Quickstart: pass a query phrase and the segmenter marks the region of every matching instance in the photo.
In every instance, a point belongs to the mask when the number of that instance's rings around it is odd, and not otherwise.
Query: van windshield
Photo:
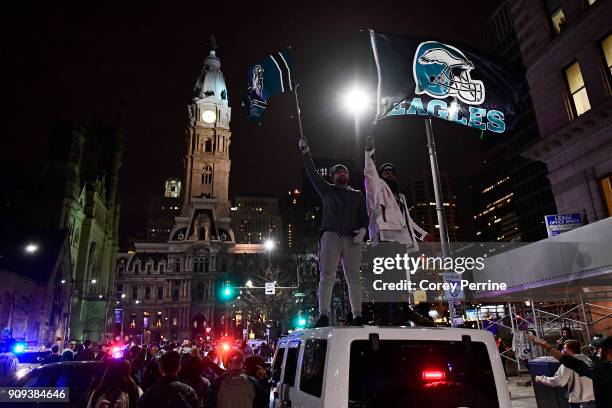
[[[422,408],[426,407],[445,408],[467,407],[472,408],[491,408],[499,406],[493,373],[485,343],[472,341],[468,351],[463,342],[395,340],[380,340],[378,350],[374,351],[369,340],[356,340],[351,343],[350,354],[349,397],[349,407],[354,408],[381,407],[385,406]]]

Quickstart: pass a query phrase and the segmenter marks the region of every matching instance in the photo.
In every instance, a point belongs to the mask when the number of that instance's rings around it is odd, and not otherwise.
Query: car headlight
[[[30,370],[29,368],[25,368],[25,367],[16,371],[15,375],[17,379],[20,379],[26,375]]]

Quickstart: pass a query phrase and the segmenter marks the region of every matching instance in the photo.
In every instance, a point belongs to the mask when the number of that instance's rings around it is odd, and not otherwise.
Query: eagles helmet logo
[[[467,104],[474,105],[482,104],[485,99],[485,89],[482,81],[472,79],[470,73],[475,67],[460,50],[452,46],[434,41],[428,41],[420,43],[416,51],[413,64],[413,72],[416,85],[415,94],[426,94],[435,98],[455,97]]]

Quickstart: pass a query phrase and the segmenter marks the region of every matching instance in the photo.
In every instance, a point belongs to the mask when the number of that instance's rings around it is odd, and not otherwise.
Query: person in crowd
[[[210,408],[263,408],[267,406],[268,399],[265,391],[256,379],[246,374],[244,366],[244,353],[239,349],[233,349],[228,352],[227,361],[227,371],[214,382],[209,394],[205,407]]]
[[[132,357],[131,361],[132,365],[132,376],[136,383],[141,384],[142,377],[146,361],[146,357],[147,353],[146,349],[140,347],[134,348],[133,346],[132,351]]]
[[[96,358],[95,353],[92,348],[91,345],[91,340],[88,339],[84,341],[83,345],[83,349],[75,356],[75,360],[80,361],[94,361]]]
[[[260,348],[260,350],[259,355],[265,359],[267,358],[271,358],[273,355],[273,351],[268,345],[266,342],[262,342]]]
[[[61,362],[62,361],[70,361],[74,360],[75,353],[76,347],[77,345],[75,340],[70,340],[67,345],[67,346],[62,352]]]
[[[219,365],[220,361],[217,354],[215,350],[209,352],[207,356],[202,357],[203,367],[203,373],[204,377],[208,379],[212,383],[220,376],[226,371]]]
[[[196,393],[201,407],[206,400],[210,386],[210,381],[203,377],[204,368],[202,359],[198,356],[192,355],[182,362],[178,375],[179,379],[184,383],[192,387]]]
[[[302,136],[299,141],[299,147],[301,151],[305,170],[313,186],[321,198],[323,210],[321,229],[319,256],[320,279],[318,288],[319,316],[315,327],[328,327],[330,323],[332,293],[339,261],[342,260],[344,274],[348,287],[349,297],[354,325],[363,325],[362,308],[362,298],[360,269],[363,243],[368,225],[368,219],[364,196],[360,191],[352,188],[348,185],[349,179],[349,173],[347,167],[341,164],[335,165],[331,170],[332,184],[328,183],[316,170],[310,153],[310,149],[306,139]]]
[[[162,376],[161,372],[159,368],[159,359],[161,356],[158,351],[158,348],[154,345],[149,348],[149,349],[144,367],[141,378],[141,385],[145,391],[147,390],[157,383]]]
[[[589,377],[593,382],[595,402],[597,408],[607,408],[612,407],[612,336],[605,337],[601,343],[601,348],[600,361],[592,361],[588,363],[570,355],[564,355],[556,348],[551,346],[544,340],[531,336],[530,340],[543,348],[552,356],[561,362],[565,367],[567,367],[579,374],[577,375]]]
[[[551,387],[562,387],[567,385],[568,402],[569,408],[596,408],[592,379],[584,376],[580,376],[574,371],[561,364],[553,377],[541,376],[536,376],[535,381]],[[566,340],[564,344],[563,355],[572,356],[590,365],[592,364],[588,357],[580,352],[580,344],[575,340]]]
[[[590,342],[589,347],[590,359],[593,361],[601,361],[601,344],[604,338],[603,334],[598,333],[594,335]]]
[[[565,341],[572,339],[575,339],[570,328],[566,326],[562,328],[561,333],[561,337],[556,341],[558,350],[561,351],[563,350]]]
[[[62,357],[60,353],[59,352],[59,346],[54,344],[51,348],[51,355],[47,356],[43,361],[42,364],[46,364],[58,362],[62,361]]]
[[[402,254],[409,249],[418,249],[418,241],[430,241],[428,233],[416,224],[410,216],[406,199],[400,191],[400,186],[394,164],[385,163],[377,170],[373,157],[375,153],[375,142],[373,136],[369,136],[366,141],[364,174],[365,180],[366,205],[369,218],[369,234],[371,242],[375,245],[382,243],[394,244],[398,253]],[[375,304],[376,324],[385,324],[397,326],[408,324],[408,319],[419,325],[433,326],[430,321],[412,310],[407,301],[384,304]]]
[[[110,348],[108,344],[102,343],[99,345],[99,349],[95,357],[95,360],[99,361],[103,361],[111,357],[109,355],[110,349]]]
[[[245,341],[243,341],[240,347],[246,358],[247,357],[255,354],[251,346]]]
[[[109,362],[100,383],[95,388],[91,394],[86,408],[130,408],[135,407],[140,395],[142,395],[142,391],[130,376],[131,367],[129,361],[125,360],[113,360]]]
[[[162,376],[159,381],[144,393],[138,402],[137,407],[142,408],[199,408],[198,397],[194,389],[180,381],[177,375],[179,371],[181,355],[175,350],[171,350],[166,352],[159,358],[159,366]]]
[[[18,369],[19,364],[19,360],[13,352],[9,351],[6,345],[2,345],[0,348],[0,386],[6,386],[11,385],[12,381],[14,380],[14,376]]]

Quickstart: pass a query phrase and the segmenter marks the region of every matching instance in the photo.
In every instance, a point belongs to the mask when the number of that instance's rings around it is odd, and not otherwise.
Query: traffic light
[[[230,301],[234,299],[236,295],[236,293],[235,289],[231,286],[231,282],[229,281],[225,281],[221,287],[220,291],[219,296],[220,299],[225,302]]]
[[[295,319],[295,328],[298,329],[302,329],[306,327],[307,321],[306,317],[300,314],[298,314]]]

